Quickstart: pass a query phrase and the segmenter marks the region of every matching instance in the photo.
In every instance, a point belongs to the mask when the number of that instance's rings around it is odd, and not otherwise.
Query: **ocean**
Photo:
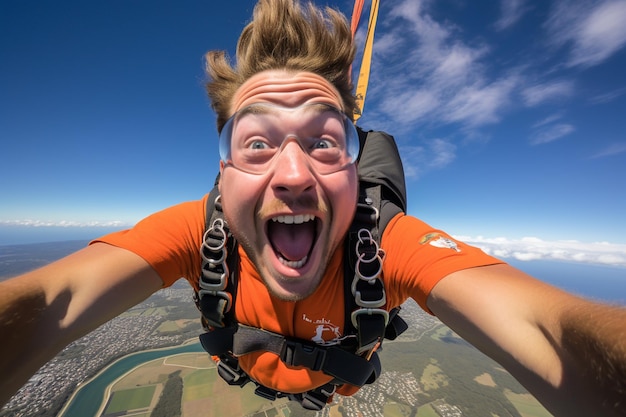
[[[578,263],[572,263],[552,261],[514,261],[506,259],[509,264],[543,281],[578,295],[595,300],[626,305],[626,268]]]

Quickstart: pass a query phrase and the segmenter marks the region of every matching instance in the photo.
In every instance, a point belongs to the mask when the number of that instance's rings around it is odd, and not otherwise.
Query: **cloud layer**
[[[35,228],[46,227],[71,228],[102,227],[107,228],[129,227],[133,225],[122,221],[97,221],[83,222],[60,220],[62,221],[48,221],[26,219],[22,220],[8,220],[0,221],[0,226],[31,227]]]
[[[616,266],[626,268],[626,244],[618,244],[603,242],[586,243],[577,241],[548,241],[533,237],[526,237],[519,239],[512,239],[501,237],[496,238],[461,236],[455,236],[455,238],[480,248],[487,253],[500,258],[511,258],[522,261],[550,260]]]
[[[588,243],[570,240],[564,241],[548,241],[533,237],[526,237],[519,239],[514,239],[503,237],[491,238],[480,236],[473,237],[469,236],[453,236],[457,239],[480,248],[487,253],[500,258],[511,258],[522,261],[551,260],[626,267],[626,244],[617,244],[605,242],[596,242]],[[131,225],[121,221],[111,221],[105,222],[97,221],[85,222],[63,221],[55,222],[35,220],[11,220],[9,221],[0,221],[0,227],[50,228],[69,229],[96,228],[120,228],[133,227]]]

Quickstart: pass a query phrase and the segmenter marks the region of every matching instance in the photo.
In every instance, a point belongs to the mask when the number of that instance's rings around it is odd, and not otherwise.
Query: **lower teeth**
[[[282,264],[291,268],[295,268],[296,269],[302,267],[306,262],[308,258],[308,256],[306,256],[300,260],[296,261],[289,261],[281,257],[279,257],[279,259]]]

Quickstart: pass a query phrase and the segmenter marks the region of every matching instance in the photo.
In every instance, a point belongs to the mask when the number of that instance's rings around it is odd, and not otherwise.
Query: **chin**
[[[283,301],[299,301],[304,299],[313,294],[318,287],[321,279],[320,275],[309,278],[304,277],[300,278],[290,278],[269,276],[262,276],[264,282],[270,293],[275,297]]]

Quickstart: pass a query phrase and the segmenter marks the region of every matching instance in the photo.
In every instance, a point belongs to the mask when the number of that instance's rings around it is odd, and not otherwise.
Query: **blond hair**
[[[218,130],[222,129],[229,116],[232,99],[237,89],[250,77],[262,71],[280,69],[311,72],[322,76],[336,88],[342,97],[345,112],[351,117],[355,106],[355,102],[350,74],[350,67],[355,55],[355,50],[349,25],[344,15],[338,11],[327,7],[323,11],[309,2],[304,8],[297,0],[260,0],[255,7],[252,21],[243,29],[238,42],[236,56],[236,66],[232,66],[225,51],[211,51],[206,54],[206,72],[209,78],[206,84],[206,89],[213,109],[216,113]]]

